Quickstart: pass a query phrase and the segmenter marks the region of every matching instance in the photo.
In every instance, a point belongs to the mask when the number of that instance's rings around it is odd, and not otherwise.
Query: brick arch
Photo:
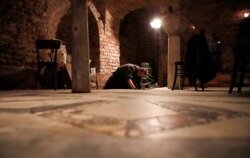
[[[71,1],[69,0],[50,0],[52,1],[47,1],[47,12],[48,34],[49,38],[54,38],[56,37],[56,33],[58,25],[59,24],[62,17],[68,12],[71,5]]]
[[[171,1],[173,0],[133,0],[119,1],[119,3],[117,3],[117,0],[109,0],[106,5],[106,10],[105,14],[106,18],[104,24],[104,30],[113,33],[113,34],[117,41],[118,39],[119,41],[119,30],[121,21],[125,18],[125,16],[132,12],[145,8],[157,8],[160,10],[167,8],[167,6],[171,5],[172,6],[178,10],[179,10],[179,0]]]
[[[160,47],[159,34],[157,34],[156,30],[152,29],[150,25],[150,21],[160,12],[160,7],[144,7],[131,12],[124,17],[120,24],[119,34],[120,48],[120,60],[121,64],[129,63],[133,63],[139,65],[143,62],[148,62],[152,68],[150,73],[157,79],[158,77],[158,71],[159,55]]]
[[[89,14],[88,18],[89,26],[89,45],[90,51],[91,67],[96,67],[98,73],[100,70],[100,33],[98,25],[98,21],[99,23],[99,27],[101,22],[96,20],[97,18],[96,17],[98,13],[94,9],[94,12],[92,11],[94,7],[89,7]],[[64,12],[60,15],[57,16],[59,17],[54,17],[55,20],[60,20],[57,25],[52,29],[56,29],[54,34],[56,34],[52,37],[60,39],[65,42],[66,47],[69,55],[70,54],[72,53],[71,43],[72,31],[72,21],[71,10],[69,7],[68,10]],[[59,13],[58,10],[56,13]],[[54,15],[55,16],[57,14],[54,14]],[[66,10],[65,7],[64,10]],[[53,17],[50,18],[53,19]],[[94,14],[95,12],[95,16]]]
[[[52,1],[48,1],[47,8],[47,19],[49,28],[48,29],[48,33],[50,38],[54,38],[56,35],[57,27],[60,22],[62,17],[72,11],[70,10],[71,4],[71,0],[50,0]],[[94,16],[95,20],[96,20],[99,32],[102,32],[103,28],[103,20],[101,20],[102,13],[101,9],[96,7],[96,6],[92,1],[88,1],[87,4],[90,10]]]
[[[92,1],[88,1],[87,6],[88,4],[89,9],[92,13],[93,14],[97,24],[100,35],[103,31],[104,25],[104,20],[102,19],[103,15],[102,15],[104,11],[103,6],[102,9],[96,7],[96,6]]]

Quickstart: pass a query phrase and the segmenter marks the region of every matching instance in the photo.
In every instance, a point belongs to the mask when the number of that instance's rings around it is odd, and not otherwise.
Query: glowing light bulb
[[[242,15],[246,18],[249,17],[249,13],[247,12],[246,12]]]
[[[162,23],[160,19],[158,18],[153,19],[150,23],[151,27],[155,29],[159,29],[161,27]]]

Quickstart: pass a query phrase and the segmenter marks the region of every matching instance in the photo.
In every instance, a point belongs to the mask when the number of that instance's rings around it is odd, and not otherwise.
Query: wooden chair
[[[63,67],[59,67],[57,63],[57,51],[60,47],[61,42],[59,41],[61,40],[36,40],[37,61],[37,72],[36,76],[37,80],[41,86],[43,88],[47,88],[50,81],[52,81],[54,86],[55,91],[57,88],[57,78],[58,72],[62,72],[63,76],[63,83],[65,86],[64,81],[64,76],[65,66]],[[46,56],[47,54],[47,58],[41,58]]]
[[[234,62],[232,75],[231,79],[228,93],[232,93],[234,87],[237,86],[238,88],[238,92],[241,92],[242,88],[242,87],[246,86],[250,86],[249,84],[245,84],[244,81],[246,74],[249,73],[250,75],[250,47],[242,47],[240,48],[236,48],[233,50],[234,54]]]
[[[184,85],[186,74],[186,62],[184,61],[176,61],[175,64],[175,72],[174,81],[172,86],[172,90],[176,89],[175,88],[177,77],[180,77],[181,81],[181,87],[182,91],[184,89]],[[198,90],[196,82],[194,84],[196,92]],[[201,83],[201,87],[204,92],[204,87],[203,83]]]
[[[185,66],[186,66],[184,61],[179,61],[175,62],[175,75],[173,84],[172,89],[173,91],[175,88],[175,86],[178,75],[179,76],[181,80],[181,87],[182,91],[184,87],[185,75],[186,71],[185,73]]]

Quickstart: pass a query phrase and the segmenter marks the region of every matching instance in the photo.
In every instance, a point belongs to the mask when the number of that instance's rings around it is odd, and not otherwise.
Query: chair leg
[[[244,72],[241,72],[240,79],[238,86],[238,91],[236,92],[240,93],[242,89],[244,76]]]
[[[35,80],[34,89],[36,90],[37,89],[37,85],[40,84],[40,69],[38,68],[36,72]]]
[[[175,75],[173,84],[172,89],[173,91],[175,88],[175,87],[177,76],[177,66],[175,64]]]
[[[50,70],[46,67],[44,71],[44,76],[43,76],[44,78],[44,82],[42,88],[45,89],[48,87],[49,82]]]
[[[233,72],[230,83],[230,85],[228,93],[232,93],[234,85],[235,85],[236,72]]]
[[[54,81],[54,90],[57,90],[57,73],[56,68],[53,69]]]
[[[97,72],[96,75],[96,89],[99,89],[98,81]]]
[[[183,90],[184,88],[184,82],[185,80],[184,71],[182,77],[181,89]]]
[[[195,84],[195,91],[197,91],[198,90],[197,85],[195,80],[194,86]]]
[[[241,57],[241,64],[240,71],[241,71],[239,84],[238,87],[238,92],[242,92],[241,91],[243,85],[243,82],[246,70],[246,65],[247,67],[246,62],[246,57],[244,53]]]
[[[202,90],[203,92],[204,90],[204,83],[202,82],[200,82]]]
[[[62,69],[62,75],[63,81],[63,85],[64,91],[66,89],[66,85],[65,76],[66,69],[65,65]]]
[[[237,66],[235,65],[233,69],[232,77],[231,78],[230,85],[228,93],[232,93],[234,87],[237,74]]]

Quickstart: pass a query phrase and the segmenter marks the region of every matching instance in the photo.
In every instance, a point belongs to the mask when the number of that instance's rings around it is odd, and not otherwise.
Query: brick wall
[[[180,1],[181,7],[178,0],[156,0],[152,1],[136,0],[115,0],[117,1],[88,0],[89,11],[90,43],[90,56],[92,60],[91,67],[96,67],[99,74],[100,84],[103,86],[107,78],[120,64],[130,61],[138,63],[142,60],[148,60],[151,56],[157,57],[152,54],[153,36],[147,32],[147,28],[139,29],[141,25],[131,24],[123,25],[122,23],[131,12],[133,18],[137,16],[141,18],[148,17],[143,12],[132,14],[143,8],[156,7],[163,9],[171,5],[180,13],[187,17],[191,23],[195,25],[197,29],[205,27],[208,38],[212,32],[216,32],[220,37],[223,43],[222,62],[222,75],[224,80],[229,80],[229,78],[225,79],[228,73],[230,73],[233,59],[232,50],[234,44],[239,22],[242,20],[242,10],[250,7],[249,1],[243,0],[236,1],[232,0],[198,0]],[[42,39],[59,38],[65,41],[69,52],[71,51],[70,44],[71,35],[70,16],[70,0],[24,0],[20,1],[14,0],[3,1],[0,1],[0,60],[0,89],[32,88],[35,76],[36,62],[36,55],[34,41],[37,39]],[[125,29],[132,40],[132,34],[140,36],[133,36],[135,40],[135,44],[123,36],[120,36],[120,27],[131,27],[138,29]],[[135,52],[139,53],[136,57]],[[185,40],[183,40],[183,45],[185,44]],[[166,40],[167,38],[160,38]]]
[[[46,39],[55,38],[55,33],[56,27],[61,17],[64,13],[69,8],[70,4],[70,0],[55,0],[51,1],[31,0],[33,1],[27,0],[18,1],[16,0],[9,0],[7,1],[0,1],[0,35],[1,33],[0,40],[0,89],[32,88],[34,87],[36,63],[35,40],[38,39]]]
[[[0,35],[1,33],[0,40],[0,89],[13,88],[22,87],[20,88],[30,87],[29,82],[33,80],[35,64],[36,60],[36,56],[34,48],[34,40],[38,38],[43,38],[47,37],[47,24],[46,26],[47,19],[45,13],[46,3],[38,0],[31,1],[25,0],[23,1],[9,0],[7,1],[0,1]]]

